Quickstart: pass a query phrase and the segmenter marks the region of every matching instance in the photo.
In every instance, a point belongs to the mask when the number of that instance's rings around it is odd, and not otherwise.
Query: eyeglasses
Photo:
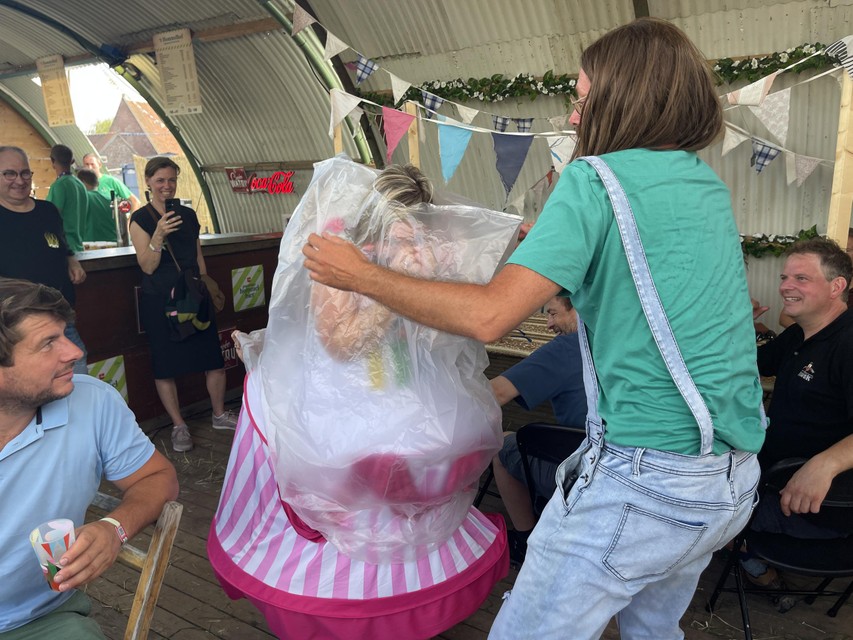
[[[13,170],[3,170],[2,175],[5,180],[9,182],[13,182],[15,180],[20,176],[21,180],[28,181],[32,179],[33,173],[31,170],[24,170],[20,172]]]
[[[581,115],[584,106],[588,96],[586,96],[579,98],[575,98],[569,97],[570,102],[577,113]]]

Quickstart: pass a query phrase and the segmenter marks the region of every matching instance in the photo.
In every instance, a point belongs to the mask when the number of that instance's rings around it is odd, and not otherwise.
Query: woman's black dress
[[[211,324],[206,330],[194,334],[181,342],[171,341],[165,307],[171,289],[179,273],[165,243],[159,265],[152,275],[143,274],[140,310],[140,319],[149,340],[155,379],[168,379],[189,373],[219,369],[224,366],[216,324],[214,310],[210,310]],[[168,236],[168,242],[181,268],[193,268],[198,275],[197,244],[200,228],[195,211],[180,205],[177,210],[183,221],[178,230]],[[131,219],[152,237],[158,221],[161,216],[152,206],[147,205],[133,212]]]

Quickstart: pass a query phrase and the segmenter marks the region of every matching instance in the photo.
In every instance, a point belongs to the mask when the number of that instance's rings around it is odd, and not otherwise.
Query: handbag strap
[[[179,273],[183,271],[182,270],[173,253],[166,237],[165,236],[163,242]],[[149,203],[145,206],[155,223],[155,225],[159,223],[159,219],[155,213],[156,211],[151,203]]]

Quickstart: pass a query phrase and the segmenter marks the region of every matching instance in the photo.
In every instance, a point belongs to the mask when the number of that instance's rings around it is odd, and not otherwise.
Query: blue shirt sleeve
[[[573,333],[556,337],[502,374],[511,382],[520,393],[516,400],[525,410],[531,410],[550,399],[558,422],[566,426],[584,426],[587,411],[578,333]]]

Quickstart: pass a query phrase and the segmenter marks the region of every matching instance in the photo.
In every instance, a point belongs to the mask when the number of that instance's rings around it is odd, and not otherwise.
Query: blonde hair
[[[384,169],[374,183],[374,188],[389,200],[398,202],[406,206],[411,206],[422,203],[431,203],[433,196],[433,186],[431,182],[418,168],[411,164],[401,165],[392,164]]]
[[[590,90],[583,108],[575,156],[600,154],[633,148],[697,150],[707,147],[716,139],[722,128],[722,108],[715,91],[712,73],[703,55],[679,28],[666,21],[654,18],[641,18],[607,33],[585,50],[581,58],[581,67],[591,81]]]

